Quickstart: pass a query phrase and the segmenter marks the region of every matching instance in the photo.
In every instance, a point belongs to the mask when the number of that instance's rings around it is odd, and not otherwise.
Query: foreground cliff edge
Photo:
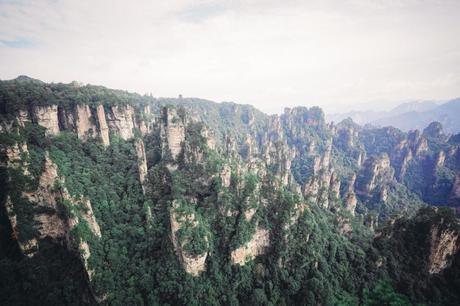
[[[460,135],[445,135],[439,123],[432,123],[423,131],[402,132],[394,128],[362,128],[348,119],[336,124],[326,124],[322,111],[315,107],[286,109],[283,115],[268,116],[250,106],[193,99],[159,99],[94,86],[73,84],[48,84],[25,77],[0,83],[2,202],[0,217],[0,297],[9,304],[262,304],[342,304],[347,305],[383,303],[395,298],[401,303],[458,304],[460,291],[459,222],[452,210],[460,208]]]

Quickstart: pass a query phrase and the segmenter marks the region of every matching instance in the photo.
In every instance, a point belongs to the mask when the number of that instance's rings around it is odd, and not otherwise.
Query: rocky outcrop
[[[441,230],[442,220],[441,225],[435,224],[431,229],[430,234],[431,238],[430,245],[430,252],[428,262],[428,273],[433,274],[439,273],[443,270],[451,265],[452,257],[458,251],[460,247],[460,243],[459,234],[457,231],[450,229]]]
[[[229,165],[225,164],[224,165],[220,173],[220,178],[223,186],[228,188],[230,186],[231,182],[231,168]]]
[[[98,125],[100,136],[104,145],[104,146],[108,146],[110,144],[109,133],[109,128],[106,119],[105,111],[103,106],[102,105],[98,105],[96,109],[96,113]]]
[[[25,240],[21,239],[17,239],[19,247],[24,255],[31,257],[36,255],[39,250],[41,239],[50,238],[59,243],[64,242],[70,250],[76,238],[71,235],[72,229],[79,224],[81,219],[85,220],[93,234],[97,237],[101,237],[101,231],[98,224],[95,219],[90,201],[86,199],[77,200],[71,197],[64,185],[64,178],[59,176],[57,167],[46,152],[42,173],[38,179],[38,187],[33,191],[23,192],[22,197],[26,199],[33,207],[33,222],[32,226],[37,230],[38,236]],[[6,203],[6,207],[11,226],[15,237],[19,237],[15,204],[8,194]],[[90,255],[89,247],[86,241],[81,240],[77,241],[79,249],[85,250],[80,254],[90,277],[92,273],[88,268],[87,261]],[[13,161],[14,156],[10,156]]]
[[[162,117],[161,133],[163,141],[163,156],[166,156],[169,151],[173,160],[177,158],[182,149],[182,144],[185,139],[185,124],[182,117],[181,119],[176,110],[176,109],[169,107],[164,107]]]
[[[44,106],[36,107],[34,111],[34,116],[37,123],[46,129],[46,135],[57,135],[60,131],[59,127],[58,112],[58,108],[56,104],[51,106]]]
[[[209,253],[206,252],[197,256],[193,256],[192,254],[188,254],[184,249],[185,240],[182,244],[178,241],[177,233],[181,227],[181,223],[188,221],[194,223],[196,226],[195,215],[181,215],[175,210],[179,207],[177,201],[173,202],[172,207],[170,214],[171,238],[175,251],[185,271],[193,276],[197,276],[206,269],[206,260]]]
[[[396,177],[400,182],[406,173],[410,161],[414,159],[420,158],[428,149],[428,144],[426,138],[422,136],[418,130],[414,130],[416,131],[411,131],[399,142],[391,153],[391,161],[396,171]]]
[[[435,168],[439,168],[443,167],[446,159],[446,155],[444,151],[440,150],[436,156],[435,163]]]
[[[355,214],[355,210],[357,203],[357,198],[354,189],[356,187],[354,187],[356,179],[356,174],[352,173],[348,178],[347,183],[347,187],[346,192],[344,196],[344,209],[348,211],[353,215]]]
[[[10,168],[16,169],[20,169],[25,176],[29,176],[29,171],[28,166],[29,168],[28,157],[28,148],[27,143],[16,143],[12,146],[8,146],[5,148],[6,162],[6,166]]]
[[[144,182],[147,174],[147,165],[145,149],[144,142],[139,139],[134,142],[138,163],[139,179],[143,189],[144,194],[145,192]]]
[[[440,140],[444,140],[445,136],[443,130],[442,124],[440,122],[434,121],[435,122],[431,122],[423,131],[423,135],[427,137],[436,139]]]
[[[262,255],[266,253],[270,245],[269,232],[265,229],[258,226],[256,229],[255,233],[249,242],[242,246],[231,252],[231,259],[233,264],[243,265],[247,262],[253,259],[257,256]]]
[[[94,125],[95,120],[91,117],[91,111],[89,106],[87,105],[77,105],[76,108],[76,129],[77,135],[80,139],[85,140],[86,140],[91,136],[97,132],[95,124]]]
[[[125,140],[127,140],[134,137],[134,129],[138,127],[142,135],[149,133],[151,124],[154,120],[149,107],[145,107],[139,111],[147,111],[147,113],[142,113],[140,119],[136,121],[135,116],[135,108],[129,105],[125,106],[111,106],[106,108],[102,105],[92,106],[85,104],[79,104],[74,106],[59,106],[55,105],[34,107],[28,112],[24,110],[20,110],[16,118],[19,126],[24,127],[26,122],[31,121],[45,127],[47,135],[56,135],[61,131],[75,132],[81,140],[85,141],[92,137],[100,137],[104,146],[108,146],[110,143],[109,133],[112,132]]]
[[[252,145],[250,146],[256,148],[251,150],[253,155],[260,151],[260,157],[269,169],[280,179],[281,183],[288,186],[293,184],[294,182],[291,171],[292,162],[296,155],[296,151],[288,145],[284,133],[280,117],[276,116],[271,116],[269,119],[266,131],[262,137],[259,149],[256,141],[252,135],[251,139]]]
[[[208,128],[206,127],[204,127],[201,131],[202,136],[206,139],[206,143],[209,149],[214,150],[216,149],[217,145],[216,136],[214,132]]]
[[[371,157],[365,162],[364,167],[357,182],[357,190],[359,194],[366,195],[371,195],[377,188],[382,186],[393,179],[394,171],[392,167],[390,167],[390,160],[387,154],[384,154],[377,157]]]
[[[134,111],[133,107],[128,105],[129,106],[112,106],[107,114],[107,123],[111,131],[113,131],[123,139],[128,140],[134,136],[134,126],[135,128],[134,120]]]

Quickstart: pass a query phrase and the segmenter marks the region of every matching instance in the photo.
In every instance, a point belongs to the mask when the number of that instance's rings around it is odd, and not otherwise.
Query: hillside
[[[458,218],[454,212],[460,208],[460,135],[447,136],[439,122],[431,123],[421,131],[404,132],[394,127],[363,128],[349,119],[336,124],[328,124],[321,108],[288,107],[282,115],[269,116],[248,105],[215,102],[192,98],[173,99],[155,98],[97,86],[72,84],[48,84],[24,77],[0,83],[1,194],[0,225],[0,299],[9,305],[59,304],[160,305],[410,305],[418,303],[456,305],[460,298],[460,247]]]

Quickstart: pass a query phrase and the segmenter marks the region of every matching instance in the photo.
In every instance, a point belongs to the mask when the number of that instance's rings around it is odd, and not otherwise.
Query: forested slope
[[[2,186],[0,218],[0,298],[9,305],[68,304],[152,305],[163,304],[286,305],[295,304],[318,305],[381,305],[385,303],[408,304],[417,303],[455,305],[459,302],[459,227],[453,209],[429,206],[460,206],[460,163],[459,136],[445,137],[440,124],[433,123],[423,131],[402,132],[396,128],[365,129],[347,120],[336,125],[326,124],[321,109],[300,107],[286,110],[281,116],[268,116],[250,106],[193,99],[160,99],[95,86],[72,84],[47,84],[25,77],[0,83]]]

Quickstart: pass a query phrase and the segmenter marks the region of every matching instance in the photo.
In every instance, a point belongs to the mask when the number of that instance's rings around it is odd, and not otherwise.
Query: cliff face
[[[343,293],[359,296],[364,288],[371,286],[367,281],[388,274],[404,288],[425,288],[417,284],[404,284],[404,278],[408,275],[419,281],[419,274],[428,279],[442,277],[456,271],[459,246],[458,229],[438,219],[438,214],[402,219],[394,215],[416,212],[414,202],[427,192],[416,184],[429,183],[449,196],[454,204],[460,197],[460,155],[458,147],[447,141],[437,125],[423,134],[417,131],[406,133],[390,128],[377,129],[357,126],[350,120],[337,124],[326,124],[321,109],[303,107],[288,109],[281,115],[266,116],[249,107],[228,103],[219,104],[171,99],[163,101],[138,96],[131,102],[132,96],[119,93],[124,98],[119,100],[92,99],[85,104],[59,100],[59,106],[21,105],[1,122],[1,133],[7,133],[6,167],[28,186],[20,189],[20,198],[12,192],[5,197],[7,216],[0,210],[0,221],[5,220],[12,229],[12,236],[27,260],[40,258],[48,245],[58,245],[78,255],[84,271],[92,280],[95,290],[108,290],[101,294],[108,304],[157,303],[186,304],[198,291],[215,304],[238,301],[242,303],[329,305],[337,301],[324,298]],[[225,284],[235,280],[248,280],[246,289],[237,284],[229,289]],[[73,133],[79,137],[57,137],[60,132]],[[47,137],[30,123],[45,127]],[[192,288],[184,272],[195,277]],[[383,221],[391,218],[393,222],[388,228]],[[102,234],[95,216],[101,217]],[[100,97],[100,89],[88,97]],[[25,216],[21,208],[33,208]],[[95,138],[105,146],[94,145]],[[104,101],[105,105],[97,105],[95,101]],[[279,282],[276,275],[288,281]]]
[[[171,157],[174,161],[182,150],[182,144],[185,138],[185,126],[184,119],[179,116],[175,108],[168,107],[163,110],[161,130],[162,139],[164,140],[163,147],[163,156],[169,153],[171,154]]]
[[[396,173],[396,177],[401,181],[406,173],[410,161],[414,159],[421,158],[424,153],[428,151],[427,139],[423,137],[420,132],[417,130],[408,133],[394,148],[391,153],[391,160],[395,167]]]
[[[76,130],[77,134],[80,139],[85,140],[87,139],[89,135],[88,134],[96,133],[96,125],[92,122],[96,121],[92,118],[91,111],[88,105],[77,105],[76,108]]]
[[[59,132],[58,107],[55,105],[51,106],[43,107],[36,107],[33,111],[32,115],[35,119],[37,123],[45,128],[48,135],[57,135]],[[22,118],[21,120],[23,121],[26,119]]]
[[[28,110],[21,110],[17,118],[18,123],[23,127],[25,122],[32,121],[45,128],[48,135],[57,135],[62,131],[74,132],[84,141],[91,137],[99,137],[102,143],[107,147],[110,143],[110,139],[109,134],[112,133],[126,140],[134,137],[134,130],[137,129],[143,134],[148,132],[153,121],[150,115],[150,108],[142,108],[136,109],[130,105],[124,106],[107,106],[106,109],[103,105],[91,106],[83,104],[78,104],[74,106],[66,108],[55,105],[49,106],[38,106]],[[135,112],[140,112],[142,118],[146,118],[146,120],[142,119],[136,120]]]
[[[231,252],[231,259],[233,264],[244,265],[248,261],[253,259],[257,256],[262,255],[266,253],[270,245],[269,232],[263,228],[257,227],[255,232],[250,241],[235,250]]]
[[[451,229],[442,229],[442,221],[440,225],[433,225],[430,231],[431,236],[430,243],[430,251],[428,263],[428,273],[433,274],[439,273],[451,265],[453,256],[459,251],[460,247],[459,232]]]
[[[401,271],[397,269],[393,273],[404,275],[404,273],[417,273],[419,279],[424,280],[434,274],[442,274],[451,267],[460,250],[460,240],[459,235],[460,223],[451,210],[444,208],[439,209],[427,207],[418,211],[415,217],[411,219],[404,217],[394,219],[388,224],[379,230],[375,236],[374,241],[376,248],[382,250],[391,265],[398,266]],[[417,237],[416,241],[413,237]]]
[[[133,107],[129,106],[124,107],[120,106],[112,106],[107,116],[108,127],[123,139],[126,140],[132,138],[134,134],[133,130],[135,126],[134,117],[134,111]]]
[[[172,207],[170,214],[171,239],[176,253],[185,271],[193,276],[197,276],[206,269],[206,258],[208,257],[208,253],[206,252],[196,255],[191,254],[185,250],[185,244],[191,243],[185,239],[181,241],[178,236],[178,233],[184,225],[184,223],[191,223],[190,227],[194,227],[198,226],[197,222],[194,214],[183,214],[178,211],[179,205],[177,201],[173,202]],[[202,238],[207,241],[206,237]]]
[[[302,190],[303,195],[326,208],[332,208],[332,203],[343,201],[346,207],[352,207],[361,201],[348,192],[336,192],[337,188],[345,184],[350,171],[336,168],[337,161],[332,152],[344,154],[351,158],[355,174],[363,173],[372,177],[363,187],[362,174],[358,176],[357,188],[354,193],[368,193],[375,189],[381,190],[381,199],[388,199],[388,189],[378,187],[383,182],[378,180],[379,169],[372,169],[372,155],[388,154],[389,167],[383,164],[379,166],[393,169],[396,180],[402,184],[409,185],[405,178],[409,168],[418,163],[420,171],[426,171],[427,159],[431,149],[427,140],[446,143],[447,139],[442,133],[442,127],[435,123],[422,134],[418,131],[412,131],[406,134],[399,134],[390,129],[384,129],[386,140],[373,135],[372,145],[377,146],[381,143],[385,144],[385,149],[378,152],[366,152],[365,143],[369,131],[361,128],[351,121],[345,121],[335,125],[325,123],[323,113],[317,108],[300,108],[286,109],[284,115],[267,117],[265,122],[259,122],[253,112],[234,107],[233,111],[249,131],[243,138],[235,143],[233,151],[249,161],[260,160],[279,177],[282,184],[289,185],[291,189]],[[163,154],[170,153],[173,160],[180,154],[185,137],[185,128],[187,124],[174,107],[167,107],[162,114],[155,113],[153,106],[116,105],[110,106],[92,106],[81,104],[67,107],[59,106],[38,106],[21,110],[17,113],[17,121],[21,127],[27,122],[35,122],[46,128],[47,135],[56,135],[61,131],[74,131],[82,141],[95,136],[107,147],[110,143],[110,134],[116,135],[126,140],[133,138],[136,131],[145,136],[152,131],[152,126],[157,124],[157,118],[161,119],[160,128],[163,141]],[[446,166],[451,167],[456,156],[451,147],[437,152],[432,162],[435,169],[440,169]],[[411,191],[428,194],[433,193],[429,185],[437,185],[437,172],[427,175],[424,188],[408,186]],[[218,132],[208,129],[203,136],[208,139],[208,145],[213,149],[217,149],[220,144],[226,142],[217,138]],[[449,203],[456,206],[454,183],[453,179]],[[142,156],[139,154],[140,171],[145,178],[145,169]],[[432,201],[430,197],[423,196],[424,201]],[[444,198],[434,203],[447,202]],[[168,167],[175,167],[172,162]],[[307,167],[312,170],[305,171]]]
[[[87,199],[81,200],[77,200],[71,197],[64,185],[64,179],[58,175],[58,170],[56,165],[49,157],[48,153],[46,153],[42,172],[38,180],[38,184],[36,189],[32,191],[22,191],[22,198],[26,199],[32,206],[33,228],[37,231],[38,235],[32,238],[21,239],[22,234],[18,224],[17,209],[18,211],[17,203],[7,195],[6,207],[13,234],[17,242],[22,253],[29,257],[34,257],[40,250],[40,241],[44,239],[50,239],[56,243],[64,243],[67,248],[79,252],[86,268],[86,271],[91,278],[92,272],[88,267],[87,261],[90,256],[90,249],[88,243],[80,238],[76,238],[71,235],[71,231],[80,223],[80,218],[84,220],[88,225],[92,233],[97,237],[101,237],[101,232],[98,224],[95,219],[90,201]],[[16,145],[9,150],[7,156],[8,160],[7,167],[17,168],[21,161],[27,158],[18,154],[18,146]],[[29,172],[27,168],[28,163],[23,163],[22,168],[24,176],[30,176]],[[27,153],[27,147],[23,144],[20,149],[23,153]],[[75,248],[74,243],[75,241],[79,247]],[[70,212],[76,210],[77,214]],[[23,213],[21,208],[20,213]]]
[[[109,129],[106,118],[105,113],[104,107],[102,105],[98,105],[96,111],[98,127],[100,132],[100,136],[104,145],[107,146],[110,144],[109,131]]]
[[[364,164],[363,169],[357,182],[358,186],[357,185],[359,194],[367,195],[371,194],[375,191],[377,187],[382,186],[393,179],[394,171],[390,166],[390,161],[388,156],[385,154],[378,157],[369,158]]]
[[[134,144],[138,161],[138,163],[139,179],[143,189],[144,194],[145,193],[145,189],[144,184],[148,169],[147,166],[147,162],[144,143],[142,140],[136,140]]]

